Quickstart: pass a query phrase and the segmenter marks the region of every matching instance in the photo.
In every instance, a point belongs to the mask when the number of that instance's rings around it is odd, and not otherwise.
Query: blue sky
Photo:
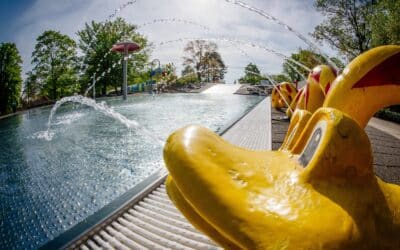
[[[18,19],[18,16],[22,13],[26,11],[32,5],[34,1],[28,0],[20,0],[16,1],[10,0],[2,0],[0,3],[0,41],[12,41],[13,39],[14,20]]]
[[[213,39],[219,37],[226,37],[246,42],[251,42],[265,46],[288,55],[300,47],[308,47],[302,41],[282,27],[258,15],[240,7],[222,0],[137,0],[137,2],[118,12],[118,15],[137,25],[150,22],[156,19],[178,19],[187,21],[191,23],[173,22],[156,23],[144,26],[138,30],[155,44],[165,41],[175,40],[181,38],[204,38]],[[103,21],[128,0],[1,0],[0,5],[0,42],[15,42],[23,58],[23,69],[25,73],[31,69],[30,57],[34,47],[36,37],[46,30],[51,29],[57,30],[77,40],[76,32],[83,27],[85,23],[92,20]],[[307,36],[323,18],[313,7],[313,1],[293,0],[242,0],[246,3],[263,10],[277,17],[298,31]],[[273,74],[281,72],[282,59],[274,55],[248,45],[242,45],[240,49],[225,41],[216,41],[223,58],[228,67],[227,82],[232,82],[243,74],[243,67],[251,61],[258,65],[263,73]],[[162,63],[173,62],[178,68],[178,74],[181,70],[184,42],[175,42],[167,45],[156,46],[151,57],[160,59]],[[333,51],[325,46],[320,48],[330,55],[334,55]],[[208,30],[203,28],[195,23],[207,26]]]

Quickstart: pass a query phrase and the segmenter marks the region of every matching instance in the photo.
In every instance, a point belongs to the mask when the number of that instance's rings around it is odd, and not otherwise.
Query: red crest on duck
[[[375,67],[361,78],[359,81],[354,84],[352,88],[361,88],[374,86],[393,85],[400,85],[400,53],[397,53],[387,59]]]

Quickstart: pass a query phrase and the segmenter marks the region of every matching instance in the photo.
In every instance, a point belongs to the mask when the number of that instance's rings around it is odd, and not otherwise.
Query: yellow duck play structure
[[[198,126],[188,126],[173,133],[168,139],[164,149],[164,159],[170,174],[166,183],[168,194],[175,204],[193,225],[227,249],[400,249],[400,186],[386,183],[374,175],[373,158],[370,142],[364,129],[371,116],[382,107],[400,103],[400,46],[385,46],[373,49],[355,58],[331,84],[322,106],[314,111],[298,109],[293,115],[287,136],[279,151],[253,151],[234,146],[206,128]]]
[[[297,90],[295,86],[291,83],[287,82],[283,82],[279,84],[272,90],[271,97],[271,104],[273,108],[280,109],[286,107],[292,103],[296,96],[298,91]]]
[[[308,111],[312,113],[322,106],[326,95],[327,95],[334,80],[336,79],[337,75],[336,71],[332,67],[325,65],[320,65],[312,69],[309,75],[307,80],[307,84],[298,93],[288,107],[286,113],[289,118],[292,116],[292,112],[298,110],[304,110]]]

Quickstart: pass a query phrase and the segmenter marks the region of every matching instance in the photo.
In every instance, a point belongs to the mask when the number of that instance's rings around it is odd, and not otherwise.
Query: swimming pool
[[[146,136],[132,129],[127,129],[123,124],[87,107],[75,104],[67,104],[58,110],[52,129],[54,135],[51,141],[40,139],[41,132],[45,130],[50,108],[41,108],[0,120],[0,248],[37,248],[78,223],[118,197],[162,166],[162,147]],[[155,96],[146,95],[130,96],[126,102],[121,101],[120,97],[103,99],[107,104],[128,118],[136,120],[153,134],[163,140],[174,130],[188,124],[201,124],[217,132],[259,102],[262,97],[215,94],[163,94]]]

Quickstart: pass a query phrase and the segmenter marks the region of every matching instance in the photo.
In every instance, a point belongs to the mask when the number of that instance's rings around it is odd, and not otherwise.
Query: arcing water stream
[[[291,27],[279,19],[271,15],[260,9],[254,7],[241,1],[237,0],[225,0],[226,2],[231,3],[232,3],[248,10],[254,13],[256,13],[269,20],[271,20],[277,24],[282,26],[287,30],[295,35],[313,49],[323,56],[326,61],[332,66],[333,66],[336,71],[339,72],[339,69],[337,65],[324,53],[319,49],[317,45],[316,45],[304,36],[299,32],[295,30]]]
[[[269,53],[271,53],[277,56],[289,61],[306,70],[307,71],[311,71],[311,69],[297,61],[277,51],[262,45],[251,42],[243,41],[240,40],[223,37],[207,38],[201,37],[199,38],[182,38],[166,41],[161,42],[156,45],[160,46],[179,42],[194,40],[202,40],[219,41],[223,41],[247,46],[261,49]]]
[[[149,131],[138,123],[137,121],[129,119],[120,113],[116,112],[112,108],[108,107],[106,103],[104,102],[97,103],[95,100],[78,95],[74,96],[65,97],[58,101],[56,103],[52,108],[48,119],[47,126],[47,130],[43,138],[47,140],[51,140],[53,135],[51,132],[51,127],[54,115],[55,115],[59,107],[66,103],[70,102],[79,103],[91,107],[95,110],[101,112],[101,113],[118,121],[124,125],[129,129],[134,129],[143,134],[149,137],[159,145],[163,148],[164,141],[159,138],[155,136]]]
[[[225,0],[226,2],[234,4],[248,10],[261,16],[267,19],[272,21],[277,24],[284,27],[287,30],[292,33],[309,46],[318,53],[321,54],[328,63],[329,64],[339,73],[339,69],[337,65],[324,53],[320,50],[318,46],[308,39],[302,34],[294,29],[290,26],[281,20],[270,14],[266,12],[265,11],[252,6],[239,0]],[[122,5],[117,9],[115,10],[113,14],[109,16],[109,19],[115,17],[118,12],[127,7],[136,3],[138,1],[136,0],[132,1],[132,0]]]

